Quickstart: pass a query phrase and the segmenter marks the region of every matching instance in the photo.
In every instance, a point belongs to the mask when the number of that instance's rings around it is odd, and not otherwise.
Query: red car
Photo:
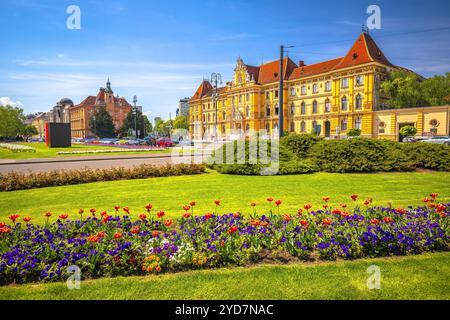
[[[157,140],[157,145],[160,147],[171,147],[175,146],[175,144],[171,139],[167,138],[161,138]]]

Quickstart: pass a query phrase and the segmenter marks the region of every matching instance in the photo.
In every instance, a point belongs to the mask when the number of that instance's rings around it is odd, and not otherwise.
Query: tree
[[[182,129],[189,130],[189,122],[187,117],[181,115],[177,117],[176,118],[173,123],[173,128],[176,129]]]
[[[423,94],[421,89],[421,85],[419,77],[416,74],[409,72],[397,70],[392,72],[389,76],[388,80],[384,81],[381,85],[382,92],[389,98],[389,105],[394,108],[416,107],[417,106],[424,105]]]
[[[24,136],[26,140],[27,140],[33,136],[36,135],[40,134],[39,133],[35,126],[31,125],[28,125],[23,127],[20,133]]]
[[[415,136],[417,133],[417,129],[413,126],[405,126],[400,129],[400,134],[402,137],[406,137]]]
[[[147,116],[142,113],[141,111],[137,110],[136,118],[137,124],[137,129],[139,132],[139,138],[144,138],[144,137],[147,133],[152,132],[152,126]],[[127,115],[121,128],[120,131],[123,136],[126,136],[130,130],[133,132],[133,138],[135,135],[135,116],[132,110]]]
[[[0,106],[0,137],[15,137],[20,134],[24,126],[23,121],[26,119],[23,113],[23,109],[6,105],[8,106]]]
[[[448,73],[444,76],[436,76],[432,78],[427,79],[421,84],[423,96],[423,99],[426,100],[428,105],[436,106],[443,105],[448,103],[446,98],[450,95],[450,73]]]
[[[90,119],[89,122],[90,129],[94,134],[100,138],[115,138],[115,130],[113,121],[112,117],[106,109],[105,107],[100,107],[93,115]]]

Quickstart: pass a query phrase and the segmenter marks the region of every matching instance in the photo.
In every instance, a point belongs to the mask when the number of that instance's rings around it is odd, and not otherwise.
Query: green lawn
[[[123,153],[117,152],[112,153],[86,154],[57,155],[59,151],[72,151],[95,150],[106,150],[117,149],[118,147],[87,146],[86,145],[74,144],[69,148],[48,148],[45,143],[21,143],[21,144],[32,147],[36,148],[36,153],[28,152],[13,152],[6,149],[0,148],[0,159],[25,159],[48,158],[63,157],[86,156],[93,156],[124,155],[148,153],[170,153],[172,150],[154,151],[130,152]]]
[[[450,284],[448,277],[450,273],[450,253],[436,253],[417,256],[351,261],[344,261],[316,264],[266,265],[241,268],[195,271],[157,276],[107,278],[81,282],[81,290],[68,290],[65,283],[40,284],[0,287],[0,299],[18,300],[23,299],[140,299],[245,299],[258,300],[279,299],[415,299],[450,299]],[[377,265],[381,270],[380,290],[369,290],[366,284],[369,276],[366,269],[372,265]]]
[[[213,200],[218,199],[222,200],[220,212],[227,213],[241,210],[245,213],[250,212],[249,203],[256,201],[258,210],[267,212],[268,204],[265,199],[270,196],[282,200],[281,213],[294,213],[306,203],[311,203],[317,208],[322,205],[322,196],[331,196],[331,204],[351,203],[349,196],[354,193],[359,194],[361,200],[372,196],[375,205],[386,205],[390,202],[394,207],[422,204],[421,199],[433,192],[439,193],[441,202],[450,202],[450,173],[431,172],[421,173],[340,174],[321,173],[306,175],[255,177],[223,175],[214,172],[202,175],[158,178],[139,180],[105,182],[0,193],[0,221],[5,221],[10,214],[31,215],[35,222],[44,222],[43,213],[48,211],[58,214],[64,213],[75,214],[79,208],[105,210],[112,212],[114,205],[129,206],[134,217],[144,211],[143,206],[148,203],[152,203],[156,210],[164,210],[169,217],[180,217],[182,212],[182,206],[192,200],[197,202],[195,214],[203,214],[214,209]]]

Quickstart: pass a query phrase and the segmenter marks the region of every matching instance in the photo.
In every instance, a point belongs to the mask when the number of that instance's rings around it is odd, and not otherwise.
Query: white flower
[[[32,147],[23,145],[7,143],[0,143],[0,148],[8,149],[9,150],[13,152],[36,152],[36,149]]]

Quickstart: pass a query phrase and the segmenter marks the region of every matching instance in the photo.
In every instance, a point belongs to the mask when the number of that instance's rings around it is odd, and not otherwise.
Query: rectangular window
[[[344,78],[341,80],[341,84],[342,88],[348,88],[348,78]]]
[[[331,82],[329,81],[328,80],[325,84],[325,91],[331,91]]]
[[[312,89],[313,87],[313,93],[317,93],[318,91],[318,85],[317,84],[313,84]]]
[[[307,93],[307,91],[306,86],[302,86],[301,89],[301,93],[302,95],[306,95]]]
[[[279,93],[278,90],[275,90],[275,98],[278,98],[279,97]]]
[[[362,75],[357,75],[359,76],[356,76],[355,80],[356,86],[360,86],[364,84],[363,83],[364,79]]]

